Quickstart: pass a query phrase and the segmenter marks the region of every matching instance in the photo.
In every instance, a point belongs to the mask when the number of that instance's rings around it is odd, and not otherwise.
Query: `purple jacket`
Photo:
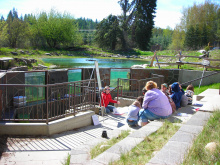
[[[158,89],[154,88],[150,90],[148,90],[145,94],[144,99],[142,107],[145,109],[146,109],[159,116],[168,116],[172,114],[172,108],[166,95],[161,91]]]

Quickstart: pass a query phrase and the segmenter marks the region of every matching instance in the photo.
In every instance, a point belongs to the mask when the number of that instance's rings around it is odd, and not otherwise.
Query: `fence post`
[[[0,117],[2,116],[3,106],[2,104],[3,102],[2,98],[3,100],[2,94],[2,90],[0,90]]]
[[[75,116],[75,109],[76,109],[75,103],[76,104],[76,83],[74,82],[74,116]],[[80,83],[81,84],[81,83]],[[80,87],[81,88],[81,87]],[[81,89],[80,89],[81,90]],[[81,97],[81,96],[80,97]]]
[[[46,109],[47,115],[46,124],[48,124],[48,119],[49,115],[48,114],[48,84],[46,87]]]
[[[95,108],[96,102],[97,101],[96,98],[97,100],[96,94],[97,96],[96,91],[96,80],[94,80],[94,100],[93,98],[94,106]]]

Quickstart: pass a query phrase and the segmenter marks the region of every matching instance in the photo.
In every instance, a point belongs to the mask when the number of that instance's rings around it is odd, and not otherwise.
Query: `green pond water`
[[[148,61],[140,60],[121,59],[110,59],[112,58],[107,59],[85,58],[43,58],[42,60],[47,63],[51,63],[51,64],[59,66],[61,68],[93,68],[94,66],[94,61],[90,61],[92,60],[96,60],[98,62],[99,68],[129,68],[134,65],[148,64],[149,63]]]

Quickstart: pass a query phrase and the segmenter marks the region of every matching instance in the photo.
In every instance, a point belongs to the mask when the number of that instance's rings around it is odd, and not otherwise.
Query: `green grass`
[[[139,143],[137,146],[127,153],[122,155],[120,159],[120,160],[111,163],[111,165],[134,165],[132,164],[140,165],[145,164],[153,157],[153,153],[160,150],[168,141],[176,132],[179,128],[180,127],[166,120],[165,121],[163,125],[163,126],[154,133],[146,137],[143,142]]]
[[[107,141],[100,143],[90,150],[91,159],[95,158],[97,156],[105,151],[115,144],[123,139],[128,136],[130,131],[128,130],[124,131],[124,129],[118,137],[115,137]],[[104,146],[101,148],[99,147]]]
[[[79,58],[88,57],[84,55],[87,54],[92,55],[96,58],[111,58],[109,57],[102,57],[102,55],[113,55],[120,54],[125,56],[129,55],[144,56],[148,57],[146,56],[152,57],[154,54],[154,52],[148,51],[144,51],[137,49],[132,49],[127,51],[117,50],[114,51],[104,50],[100,48],[92,46],[85,45],[83,46],[77,47],[72,50],[58,50],[52,49],[44,50],[34,49],[19,49],[3,47],[0,48],[0,57],[24,58],[33,58],[39,61],[38,63],[32,65],[36,67],[39,63],[48,67],[52,64],[46,63],[45,63],[40,59],[45,58]],[[173,50],[163,50],[161,51],[157,51],[157,55],[158,55],[159,62],[165,62],[174,63],[179,60],[179,59],[174,56],[179,54],[179,51]],[[193,70],[203,70],[203,66],[198,66],[186,64],[182,66],[181,65],[180,69]],[[196,51],[182,51],[182,55],[185,55],[198,56],[203,54]],[[210,52],[210,54],[211,58],[216,59],[220,59],[220,50],[215,50]],[[195,58],[191,58],[187,57],[187,58],[182,59],[182,61],[195,62],[202,62],[202,59]],[[159,68],[163,69],[178,69],[178,65],[172,65],[168,66],[162,66]],[[211,66],[219,66],[219,61],[212,61],[210,62]],[[173,56],[173,58],[160,58],[159,56],[161,55],[166,55]],[[16,56],[11,54],[11,52],[18,52],[19,55]],[[220,69],[208,69],[209,71],[220,70]],[[45,53],[50,53],[53,55],[49,56],[45,55]],[[119,58],[114,58],[117,59],[124,59],[127,57],[121,57]],[[132,60],[141,60],[138,58],[132,58],[134,59],[129,59]],[[21,50],[22,50],[26,53],[22,54],[20,53]],[[152,59],[141,59],[148,61]],[[75,56],[68,56],[68,54],[71,54]],[[15,66],[19,66],[23,64],[18,64]],[[153,68],[157,68],[159,67],[150,67]],[[59,54],[59,56],[58,56],[54,54]]]
[[[193,144],[193,145],[190,150],[188,155],[185,159],[183,163],[183,165],[219,165],[220,163],[220,118],[220,110],[218,110],[213,113],[212,117],[211,117],[201,133],[199,135]],[[215,142],[217,145],[217,147],[215,151],[213,152],[206,150],[205,149],[206,144],[211,142]]]
[[[200,89],[199,86],[195,86],[194,89],[194,95],[199,95],[197,94],[201,93],[206,90],[210,88],[211,89],[220,89],[220,83],[214,83],[216,84],[212,84],[204,86],[200,86]]]
[[[71,155],[69,153],[67,157],[64,161],[63,163],[62,161],[62,165],[70,165],[70,163]]]

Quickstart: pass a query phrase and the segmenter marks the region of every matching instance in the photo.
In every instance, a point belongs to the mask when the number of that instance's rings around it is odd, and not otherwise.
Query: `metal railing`
[[[92,110],[95,106],[96,100],[96,93],[97,89],[96,87],[95,78],[90,80],[86,80],[73,82],[68,82],[56,84],[38,85],[11,84],[0,84],[0,120],[4,121],[23,122],[43,122],[47,123],[51,121],[71,115],[75,115],[80,112],[88,110]],[[31,95],[27,95],[27,90],[31,93],[36,93],[36,92],[30,92],[35,90],[37,89],[37,93],[36,96]]]
[[[122,89],[122,91],[121,96],[123,97],[132,98],[136,98],[143,95],[142,91],[145,86],[147,81],[152,81],[156,82],[158,87],[160,88],[161,84],[165,83],[164,82],[164,76],[156,74],[151,74],[151,78],[141,79],[129,79],[119,78],[118,81],[118,87],[119,85]]]

